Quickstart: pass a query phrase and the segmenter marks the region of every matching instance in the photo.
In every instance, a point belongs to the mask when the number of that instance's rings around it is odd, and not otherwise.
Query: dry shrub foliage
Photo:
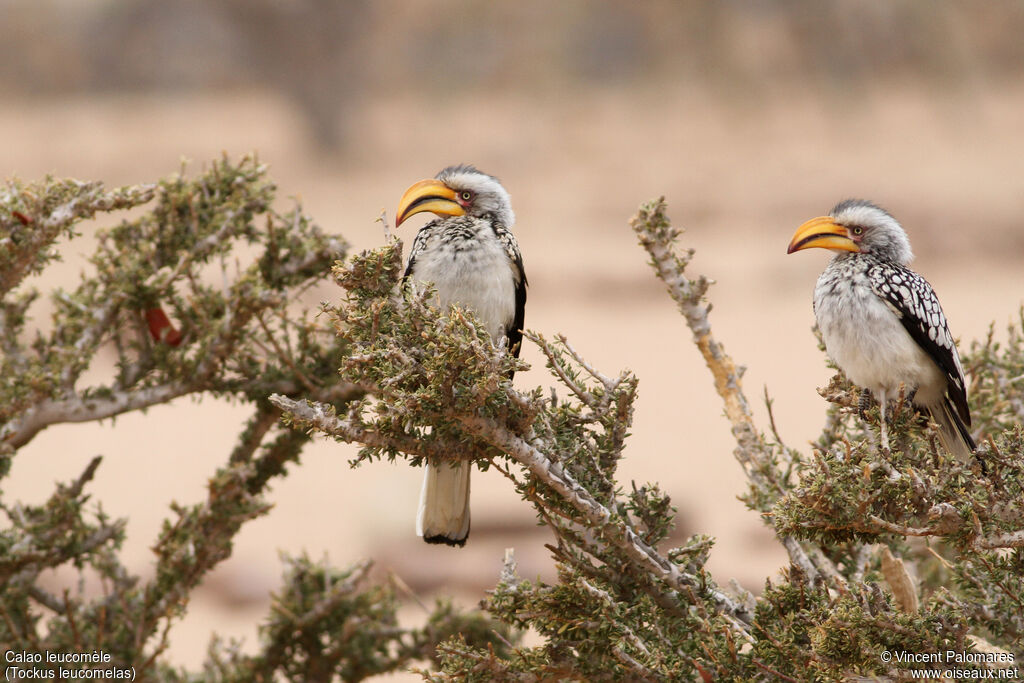
[[[430,294],[403,287],[400,241],[347,259],[345,241],[320,230],[298,207],[279,214],[263,166],[248,156],[237,162],[220,159],[194,180],[179,174],[155,184],[106,191],[100,184],[48,179],[30,186],[11,180],[0,191],[0,474],[39,431],[53,424],[103,419],[189,395],[226,397],[252,406],[252,417],[210,480],[207,500],[174,506],[153,546],[157,563],[152,579],[132,575],[119,561],[126,520],[110,519],[86,492],[99,458],[38,506],[0,499],[7,521],[0,535],[0,642],[5,650],[107,653],[148,680],[354,680],[416,664],[429,680],[859,680],[901,680],[912,665],[880,659],[881,652],[933,653],[950,651],[1024,654],[1024,512],[1022,502],[1024,451],[1024,312],[1001,343],[991,334],[964,355],[987,474],[952,459],[908,402],[899,402],[891,419],[892,453],[877,450],[878,408],[859,418],[856,391],[839,374],[821,393],[827,403],[825,428],[810,450],[784,446],[772,425],[758,426],[742,388],[741,372],[710,331],[708,280],[685,273],[692,252],[680,250],[662,199],[642,206],[632,226],[693,335],[737,440],[734,455],[751,482],[743,500],[775,530],[792,563],[755,596],[735,584],[720,587],[704,568],[714,540],[698,534],[679,547],[666,547],[676,510],[658,485],[619,482],[615,473],[631,423],[638,381],[628,370],[611,376],[590,365],[568,340],[526,333],[546,359],[554,385],[521,391],[505,378],[525,364],[493,346],[469,311],[434,309]],[[363,445],[356,463],[405,457],[413,464],[455,453],[502,473],[555,535],[550,548],[559,579],[551,585],[519,578],[512,554],[480,611],[461,613],[440,602],[424,625],[406,628],[397,622],[398,595],[392,581],[370,576],[369,562],[339,570],[303,557],[285,559],[284,581],[262,626],[256,655],[215,638],[202,671],[186,672],[164,662],[167,634],[205,574],[230,554],[232,539],[244,523],[267,512],[264,491],[298,456],[313,431]],[[52,291],[52,331],[33,333],[29,321],[40,273],[59,256],[58,241],[77,238],[81,220],[136,207],[133,216],[98,232],[95,251],[76,289]],[[320,315],[297,309],[295,299],[332,270],[346,297]],[[99,592],[72,587],[56,595],[39,576],[61,566],[98,579]],[[102,383],[86,383],[82,373],[104,354],[117,360]],[[542,645],[523,647],[515,635],[528,627],[542,635]],[[957,668],[997,666],[977,661]]]

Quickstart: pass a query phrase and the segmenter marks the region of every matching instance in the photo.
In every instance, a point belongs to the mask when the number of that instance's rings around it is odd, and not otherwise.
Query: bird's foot
[[[883,390],[879,398],[880,431],[881,443],[881,447],[884,454],[888,455],[891,453],[889,444],[888,433],[888,424],[887,407],[886,392]]]
[[[900,415],[905,407],[914,411],[914,401],[917,391],[917,387],[911,387],[908,390],[902,382],[899,387],[898,397],[892,407],[892,413],[894,417]]]
[[[860,395],[858,403],[858,412],[862,420],[867,421],[867,412],[870,408],[873,402],[873,396],[869,389],[863,389]]]

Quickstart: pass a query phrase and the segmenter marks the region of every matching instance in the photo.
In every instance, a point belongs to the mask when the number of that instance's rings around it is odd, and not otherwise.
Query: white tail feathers
[[[970,464],[975,457],[974,452],[976,446],[966,427],[954,411],[948,400],[944,400],[939,406],[929,406],[929,412],[939,427],[939,437],[943,447],[957,458],[959,462],[966,465]]]
[[[454,465],[443,463],[436,466],[428,463],[426,466],[417,519],[416,531],[427,543],[442,543],[453,546],[463,546],[470,531],[470,510],[469,505],[471,462],[461,462]]]

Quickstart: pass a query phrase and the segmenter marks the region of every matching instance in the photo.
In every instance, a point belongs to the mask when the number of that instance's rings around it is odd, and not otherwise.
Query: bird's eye
[[[469,191],[462,191],[459,196],[462,200],[467,202],[471,200],[473,196],[473,193]]]
[[[861,235],[863,232],[863,228],[859,227],[853,227],[852,231],[854,235]]]

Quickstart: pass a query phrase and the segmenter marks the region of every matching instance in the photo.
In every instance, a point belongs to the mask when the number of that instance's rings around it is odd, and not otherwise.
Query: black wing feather
[[[505,331],[509,352],[518,359],[521,350],[523,333],[525,322],[525,307],[527,296],[527,279],[520,251],[512,233],[506,229],[495,229],[496,234],[503,242],[507,253],[512,263],[516,279],[515,288],[515,310],[513,319]],[[509,379],[513,378],[515,372],[509,372]]]
[[[525,307],[527,296],[527,280],[523,268],[521,258],[516,258],[515,265],[520,276],[515,289],[515,314],[512,322],[506,330],[506,334],[510,351],[514,357],[518,358],[521,350],[524,325],[525,321]]]
[[[968,427],[971,423],[964,376],[958,353],[941,306],[933,289],[924,278],[907,268],[888,262],[879,262],[870,268],[868,273],[873,291],[890,305],[898,315],[903,326],[914,340],[929,356],[945,374],[947,381],[947,393],[958,415]]]

